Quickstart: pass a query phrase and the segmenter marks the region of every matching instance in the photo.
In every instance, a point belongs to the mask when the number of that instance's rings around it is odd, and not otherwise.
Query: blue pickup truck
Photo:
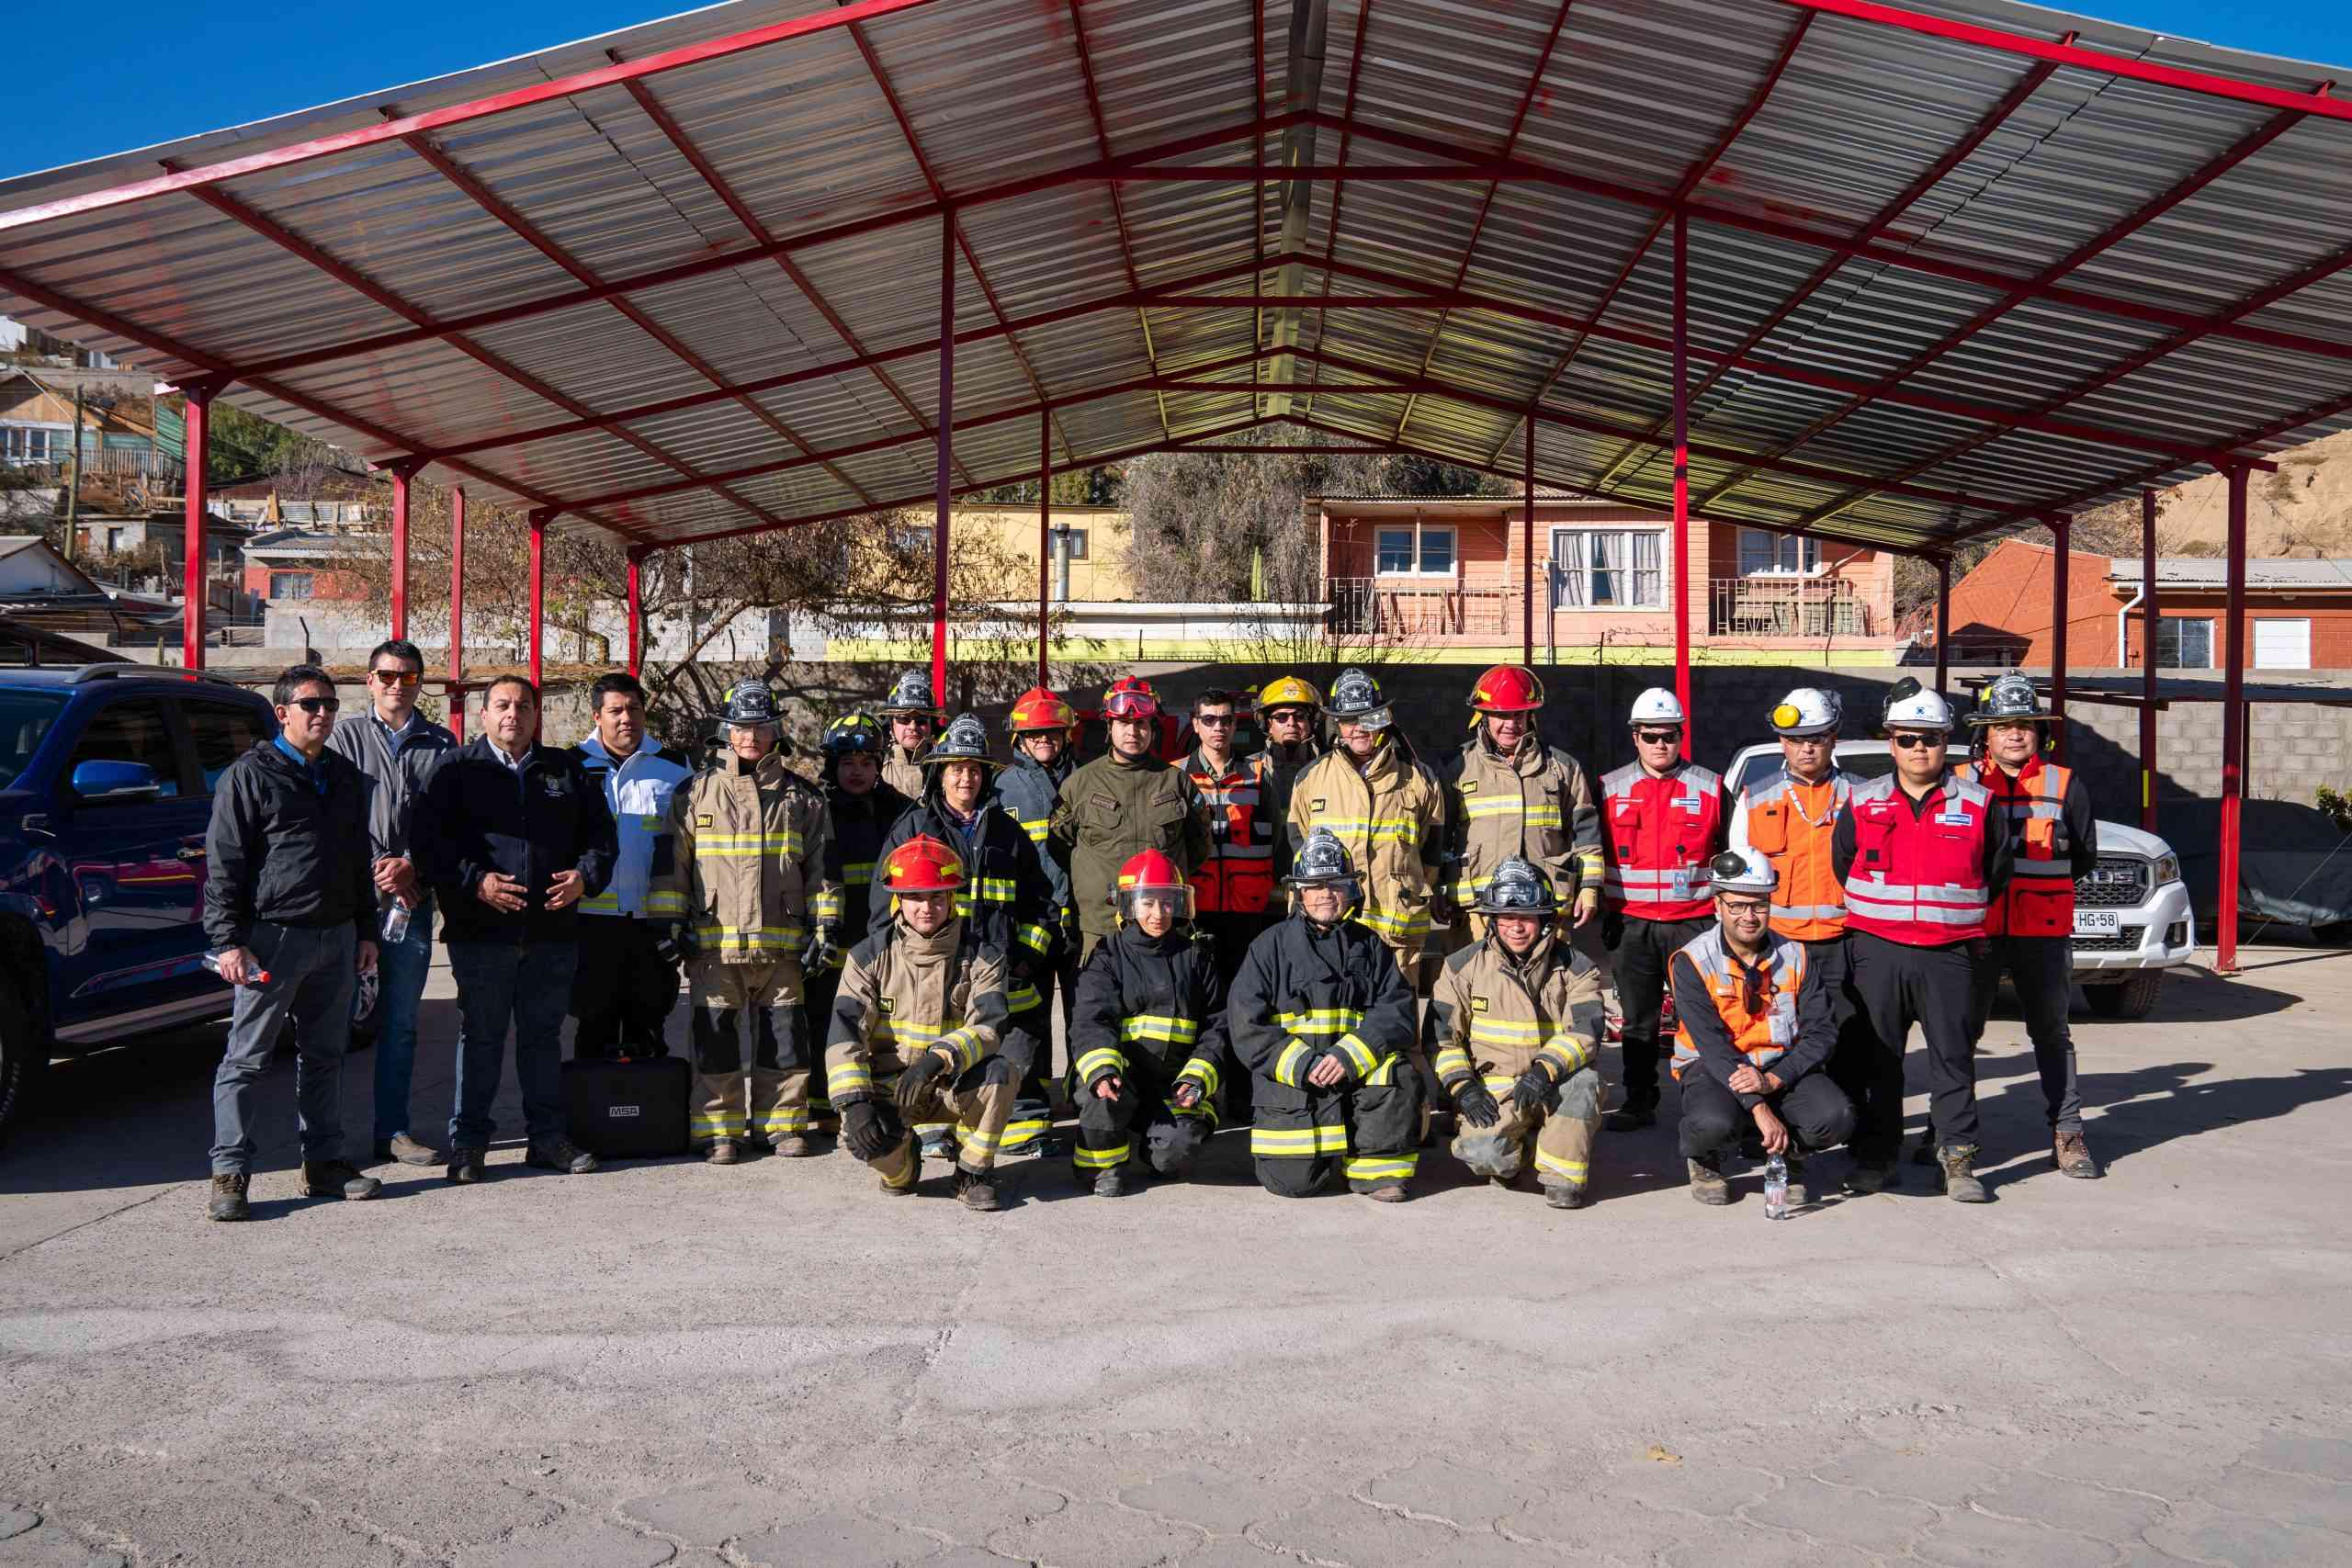
[[[0,1134],[21,1110],[51,1055],[85,1052],[153,1032],[227,1018],[232,992],[201,964],[206,951],[200,908],[212,788],[232,761],[277,729],[273,710],[262,696],[216,678],[127,663],[0,670]],[[359,1011],[362,1034],[374,1009],[374,980],[363,980]]]

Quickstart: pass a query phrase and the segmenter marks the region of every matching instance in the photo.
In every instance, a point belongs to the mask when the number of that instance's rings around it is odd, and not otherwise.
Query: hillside
[[[2254,474],[2249,484],[2248,523],[2249,554],[2254,557],[2352,558],[2352,432],[2346,432],[2281,453],[2277,474]],[[2157,544],[2164,554],[2220,556],[2223,549],[2227,521],[2226,482],[2222,475],[2210,474],[2161,493]],[[2139,534],[2138,506],[2128,502],[2077,520],[2077,546],[2137,555]]]

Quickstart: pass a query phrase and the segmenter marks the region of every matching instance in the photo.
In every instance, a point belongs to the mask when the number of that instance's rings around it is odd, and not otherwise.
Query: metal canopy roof
[[[744,0],[431,82],[0,185],[0,310],[382,462],[424,461],[449,480],[657,546],[931,499],[944,212],[956,229],[955,486],[1034,476],[1044,413],[1057,468],[1277,423],[1351,444],[1422,451],[1519,476],[1521,417],[1532,407],[1542,481],[1657,507],[1671,489],[1674,234],[1687,230],[1691,498],[1705,515],[1928,551],[2352,425],[2352,105],[2325,96],[2327,71],[1987,0]]]

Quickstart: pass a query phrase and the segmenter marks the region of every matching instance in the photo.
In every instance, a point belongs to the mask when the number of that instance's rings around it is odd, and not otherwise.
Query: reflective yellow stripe
[[[1365,834],[1368,843],[1376,844],[1380,842],[1410,843],[1416,841],[1420,830],[1419,825],[1412,820],[1377,819],[1321,816],[1315,818],[1313,826],[1329,829],[1343,838],[1355,833]]]
[[[579,906],[583,912],[594,913],[619,913],[619,897],[616,892],[607,891],[582,900]]]
[[[958,1121],[954,1129],[956,1142],[966,1149],[993,1155],[1001,1141],[1001,1134],[987,1133]]]
[[[1457,1073],[1466,1075],[1473,1071],[1472,1061],[1466,1050],[1458,1046],[1450,1046],[1440,1050],[1432,1065],[1441,1080]]]
[[[691,1118],[691,1135],[697,1137],[735,1138],[742,1135],[744,1131],[744,1118],[730,1109],[716,1111],[696,1111]]]
[[[1275,1024],[1301,1036],[1324,1036],[1338,1035],[1359,1027],[1364,1018],[1362,1010],[1340,1008],[1326,1008],[1296,1012],[1277,1012],[1272,1019]]]
[[[1043,1006],[1043,998],[1032,982],[1021,982],[1006,992],[1006,1004],[1009,1012],[1017,1013]]]
[[[1026,818],[1014,816],[1013,819],[1020,825],[1034,843],[1043,844],[1048,834],[1050,818]],[[1012,816],[1011,810],[1007,807],[1007,816]]]
[[[685,901],[682,893],[672,891],[656,891],[647,894],[643,911],[649,916],[675,918],[682,917],[685,910]]]
[[[1091,1050],[1082,1055],[1075,1064],[1074,1071],[1081,1081],[1090,1080],[1098,1071],[1107,1071],[1114,1075],[1124,1074],[1127,1068],[1127,1062],[1124,1055],[1114,1049],[1105,1047]]]
[[[1033,1116],[1015,1119],[1008,1122],[1002,1136],[1005,1144],[1016,1145],[1046,1135],[1051,1129],[1052,1124],[1049,1119]]]
[[[1195,1057],[1188,1061],[1176,1076],[1179,1081],[1189,1081],[1201,1085],[1204,1100],[1214,1098],[1221,1083],[1221,1075],[1217,1066],[1206,1058]]]
[[[1074,1152],[1074,1165],[1082,1170],[1099,1170],[1115,1168],[1125,1162],[1130,1156],[1131,1143],[1122,1143],[1114,1147],[1098,1150],[1081,1146]]]
[[[1351,1032],[1337,1041],[1337,1049],[1349,1062],[1359,1076],[1368,1078],[1379,1063],[1379,1059],[1369,1045]]]
[[[1575,1184],[1582,1184],[1589,1179],[1589,1162],[1566,1160],[1547,1154],[1539,1145],[1534,1152],[1534,1162],[1539,1171],[1548,1171],[1565,1178]]]
[[[1407,915],[1396,915],[1366,908],[1355,911],[1350,918],[1380,935],[1400,942],[1425,939],[1430,929],[1430,918],[1425,909]]]
[[[1394,1083],[1396,1066],[1400,1058],[1396,1054],[1391,1053],[1380,1058],[1377,1066],[1364,1078],[1365,1084],[1373,1086],[1383,1086]]]
[[[947,1052],[951,1069],[959,1074],[977,1065],[984,1054],[984,1043],[978,1031],[967,1026],[943,1034],[933,1043],[932,1050]]]
[[[980,877],[973,885],[973,890],[982,902],[1009,904],[1014,901],[1016,895],[1016,884],[1012,879],[998,877]]]
[[[1321,1155],[1344,1154],[1348,1148],[1346,1125],[1341,1123],[1298,1129],[1272,1129],[1258,1125],[1251,1130],[1250,1149],[1251,1155],[1273,1157],[1309,1157]]]
[[[852,1093],[870,1090],[874,1087],[872,1076],[865,1065],[856,1063],[830,1067],[827,1076],[828,1095],[839,1097]]]
[[[876,862],[845,863],[842,867],[844,885],[850,886],[870,886]]]
[[[787,1135],[805,1134],[808,1126],[808,1111],[806,1106],[776,1106],[768,1111],[759,1129],[771,1136],[779,1134]]]
[[[1276,1060],[1272,1075],[1277,1082],[1295,1088],[1300,1087],[1299,1070],[1310,1053],[1310,1048],[1299,1040],[1294,1039],[1287,1042]]]
[[[1183,1044],[1193,1043],[1198,1038],[1200,1024],[1193,1020],[1166,1015],[1139,1014],[1123,1021],[1121,1027],[1122,1042],[1148,1040]]]
[[[1050,951],[1053,936],[1043,925],[1031,922],[1021,925],[1016,931],[1016,939],[1042,956]]]
[[[818,893],[809,899],[808,904],[811,918],[820,923],[837,922],[842,918],[843,910],[842,896],[838,889],[827,889]]]
[[[1418,1153],[1392,1157],[1351,1157],[1345,1162],[1344,1173],[1348,1180],[1373,1182],[1409,1179],[1417,1171]]]
[[[1593,1059],[1593,1049],[1591,1043],[1576,1035],[1554,1039],[1544,1047],[1539,1055],[1553,1062],[1563,1070],[1557,1075],[1562,1078],[1589,1066]]]
[[[1504,795],[1492,796],[1480,796],[1465,802],[1464,811],[1465,817],[1472,819],[1506,815],[1517,815],[1522,811],[1521,801],[1516,796]],[[1524,821],[1527,826],[1560,827],[1563,821],[1562,812],[1556,802],[1536,801],[1524,806]]]

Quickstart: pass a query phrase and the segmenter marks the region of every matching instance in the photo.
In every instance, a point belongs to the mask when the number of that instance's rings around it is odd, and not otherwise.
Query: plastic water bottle
[[[381,931],[383,941],[388,943],[398,943],[403,941],[410,928],[412,913],[405,902],[397,897],[383,917]]]
[[[1765,1210],[1768,1219],[1777,1221],[1789,1218],[1787,1163],[1781,1155],[1775,1153],[1770,1156],[1765,1168],[1764,1187]]]
[[[250,987],[266,986],[272,977],[266,969],[249,969],[247,983]],[[220,973],[221,964],[219,954],[207,953],[200,961],[204,967],[217,975]]]

